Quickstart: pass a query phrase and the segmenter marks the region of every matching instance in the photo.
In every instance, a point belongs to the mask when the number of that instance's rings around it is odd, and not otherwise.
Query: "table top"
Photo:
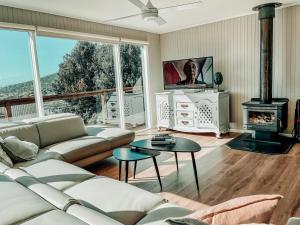
[[[146,159],[151,158],[155,156],[161,155],[159,154],[161,153],[154,151],[150,152],[146,154],[145,154],[138,152],[133,151],[129,148],[118,148],[113,151],[113,155],[117,160],[124,161],[137,161]]]
[[[146,139],[135,141],[131,143],[130,144],[131,147],[135,148],[144,149],[148,149],[158,151],[178,152],[197,152],[201,150],[201,148],[199,144],[189,139],[179,137],[175,137],[176,141],[176,144],[170,145],[152,145],[151,143],[151,139]]]

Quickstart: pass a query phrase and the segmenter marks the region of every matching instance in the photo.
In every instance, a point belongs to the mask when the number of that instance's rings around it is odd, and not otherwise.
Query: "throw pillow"
[[[29,142],[23,141],[14,136],[11,136],[6,138],[2,141],[1,145],[3,149],[12,160],[14,163],[32,160],[36,158],[39,149],[38,146],[33,143]]]
[[[283,198],[281,195],[252,195],[254,196],[249,196],[233,199],[215,206],[202,210],[197,211],[187,216],[189,218],[195,219],[206,222],[213,225],[236,225],[248,223],[269,223],[273,212],[278,203],[279,200]]]

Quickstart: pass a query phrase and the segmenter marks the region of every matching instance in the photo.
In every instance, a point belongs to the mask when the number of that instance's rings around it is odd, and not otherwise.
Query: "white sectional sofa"
[[[171,206],[157,194],[154,194],[124,183],[105,177],[98,176],[80,168],[110,156],[113,148],[130,143],[134,138],[134,132],[116,128],[105,128],[98,126],[85,126],[81,118],[70,114],[64,114],[38,119],[26,120],[22,123],[1,125],[0,137],[16,136],[20,139],[34,143],[40,147],[38,157],[34,160],[15,164],[12,168],[0,162],[0,225],[16,224],[37,225],[66,225],[70,224],[79,225],[87,224],[96,225],[107,225],[160,224],[163,219],[172,216],[184,216],[192,211],[175,206]]]

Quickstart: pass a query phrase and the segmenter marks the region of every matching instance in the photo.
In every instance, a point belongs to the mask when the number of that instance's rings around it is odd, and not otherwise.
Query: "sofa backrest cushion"
[[[62,118],[45,121],[36,124],[37,127],[39,132],[40,136],[41,147],[45,147],[53,144],[65,141],[79,137],[85,136],[86,135],[86,131],[84,123],[81,117],[79,116],[74,116],[72,117]]]
[[[27,119],[23,119],[22,122],[26,124],[32,124],[41,122],[46,121],[52,120],[54,119],[63,118],[76,116],[75,114],[69,113],[60,113],[58,114],[54,114],[40,117],[36,117]]]
[[[10,127],[2,129],[0,129],[0,137],[4,138],[3,139],[10,136],[14,136],[20,139],[20,140],[30,142],[35,144],[40,147],[40,139],[38,130],[36,126],[34,125],[19,125],[21,126]]]

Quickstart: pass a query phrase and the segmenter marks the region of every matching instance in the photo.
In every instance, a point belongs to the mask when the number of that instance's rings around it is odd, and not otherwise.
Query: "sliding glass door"
[[[18,120],[37,116],[37,110],[35,102],[34,92],[33,67],[31,58],[31,54],[29,42],[29,33],[15,30],[4,30],[0,29],[0,119],[3,120],[11,119]],[[23,104],[22,99],[26,99],[26,104]]]
[[[143,50],[143,46],[136,45],[130,44],[120,44],[120,50],[121,72],[123,89],[124,95],[123,99],[124,109],[124,117],[125,125],[127,129],[137,130],[145,128],[145,111],[144,88],[142,54]]]
[[[20,120],[39,116],[63,113],[73,113],[81,116],[86,124],[99,124],[103,126],[120,127],[135,130],[143,129],[146,125],[144,83],[144,67],[145,55],[143,54],[144,46],[131,44],[119,43],[117,39],[113,44],[66,38],[63,34],[55,37],[36,35],[34,31],[0,30],[0,119]]]

